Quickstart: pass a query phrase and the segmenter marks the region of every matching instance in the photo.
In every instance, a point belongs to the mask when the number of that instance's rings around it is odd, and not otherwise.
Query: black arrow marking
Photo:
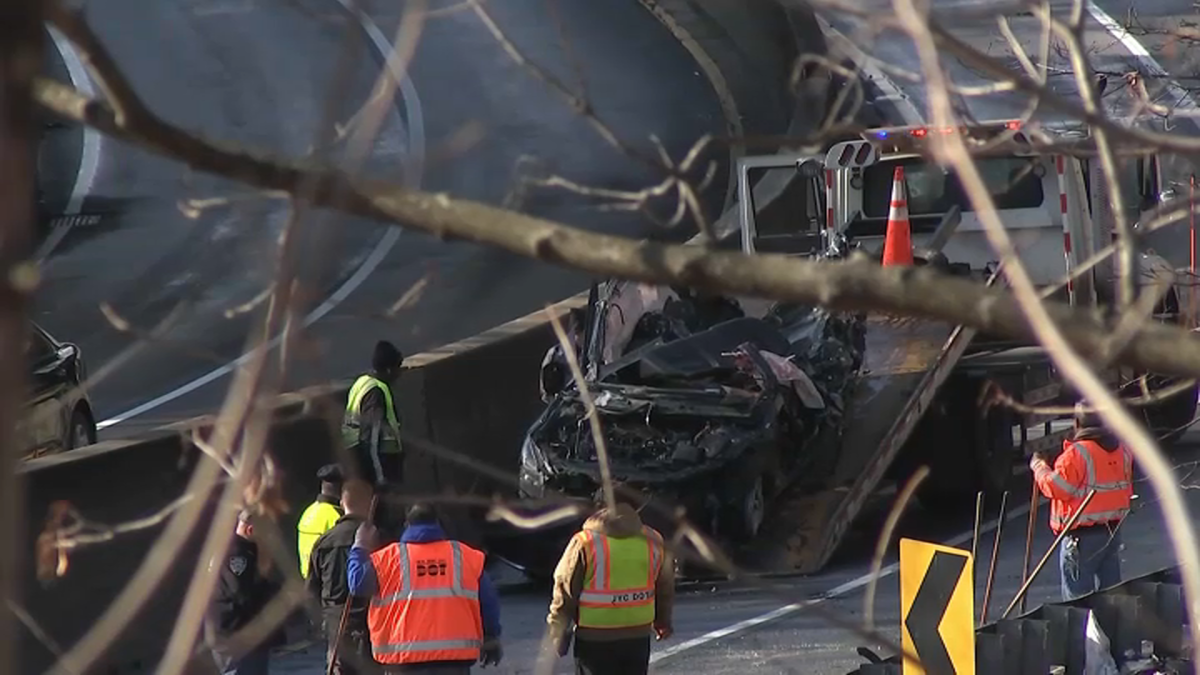
[[[910,608],[905,624],[923,668],[930,675],[955,675],[955,669],[939,631],[939,627],[955,588],[965,567],[967,558],[963,556],[937,551],[933,557]]]

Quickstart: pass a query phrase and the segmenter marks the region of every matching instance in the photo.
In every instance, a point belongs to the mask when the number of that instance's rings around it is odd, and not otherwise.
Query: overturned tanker
[[[837,437],[844,422],[844,400],[863,359],[864,318],[814,307],[694,294],[690,291],[613,281],[594,289],[577,341],[582,370],[597,410],[613,478],[639,489],[665,507],[683,506],[690,521],[728,543],[744,542],[756,535],[773,500],[808,469],[817,455],[809,446],[819,438]],[[588,499],[600,483],[598,453],[579,388],[571,382],[547,393],[548,405],[530,429],[522,451],[519,486],[523,497],[539,499],[552,492]],[[555,366],[553,354],[542,367]],[[653,525],[654,513],[643,511]],[[674,509],[653,509],[661,515]]]

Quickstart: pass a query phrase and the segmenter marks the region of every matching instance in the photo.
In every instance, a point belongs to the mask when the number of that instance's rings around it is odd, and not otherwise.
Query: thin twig
[[[909,479],[899,493],[893,506],[890,510],[877,540],[874,555],[872,559],[870,578],[864,598],[863,615],[863,628],[867,631],[874,631],[874,609],[876,589],[885,554],[892,537],[894,530],[921,482],[928,477],[930,470],[928,466],[921,466]]]
[[[599,415],[579,364],[574,346],[564,331],[557,313],[547,307],[546,312],[566,359],[581,400],[585,407],[596,451],[605,503],[608,509],[615,510],[616,503],[607,447],[601,426]]]

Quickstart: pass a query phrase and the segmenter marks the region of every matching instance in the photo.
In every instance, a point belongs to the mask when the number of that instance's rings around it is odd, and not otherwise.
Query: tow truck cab
[[[1064,142],[1084,148],[1090,141],[1085,127],[1023,125],[1020,121],[1006,120],[956,127],[905,126],[870,129],[819,154],[787,154],[742,158],[737,167],[741,248],[745,253],[774,253],[807,256],[840,241],[879,260],[888,219],[896,166],[903,166],[914,251],[918,264],[940,251],[957,270],[984,281],[999,264],[981,223],[954,170],[930,160],[929,146],[939,135],[958,134],[966,141],[984,183],[1028,273],[1037,286],[1062,284],[1069,271],[1111,242],[1115,218],[1099,162],[1060,154]],[[913,401],[900,411],[878,411],[877,416],[900,415],[882,445],[905,445],[902,452],[842,446],[842,455],[861,454],[846,475],[870,476],[856,481],[828,529],[842,528],[853,517],[862,493],[874,489],[876,470],[897,478],[921,464],[931,464],[935,473],[926,483],[930,495],[1002,488],[1011,476],[1013,463],[1033,451],[1058,448],[1068,431],[1055,415],[1023,413],[1001,406],[977,409],[983,387],[993,385],[1026,406],[1073,403],[1075,398],[1058,376],[1048,355],[1038,346],[959,331],[946,338],[935,331],[929,345],[910,344],[902,350],[943,354],[922,366],[929,375],[902,393]],[[1124,221],[1135,223],[1164,200],[1157,156],[1121,157],[1119,171]],[[1196,409],[1195,387],[1146,411],[1146,419],[1162,438],[1190,420]],[[1073,302],[1106,303],[1112,296],[1113,267],[1110,262],[1076,278],[1064,297]],[[794,172],[786,208],[756,209],[754,173],[771,169]],[[1174,283],[1159,307],[1158,319],[1192,327],[1190,287]],[[1176,271],[1161,257],[1145,251],[1138,258],[1141,283]],[[1128,391],[1138,374],[1109,372],[1112,385]],[[880,338],[878,349],[893,348]],[[873,360],[868,332],[868,364]],[[838,536],[827,537],[831,549]]]
[[[870,253],[879,254],[886,228],[895,167],[903,165],[908,189],[908,209],[915,250],[927,249],[940,222],[956,206],[962,217],[942,249],[949,260],[967,264],[974,270],[983,270],[997,261],[972,205],[954,171],[928,160],[922,151],[941,134],[958,133],[968,142],[980,173],[1025,266],[1036,284],[1057,283],[1065,274],[1064,221],[1067,186],[1077,169],[1083,182],[1079,193],[1080,227],[1075,246],[1095,250],[1111,239],[1113,216],[1098,163],[1048,154],[1038,147],[1052,142],[1087,141],[1086,129],[1064,126],[1025,131],[1020,121],[1001,121],[958,127],[901,126],[866,130],[860,138],[835,144],[823,155],[782,155],[750,158],[739,166],[739,192],[749,197],[752,171],[795,166],[806,183],[802,187],[805,219],[759,221],[747,207],[742,212],[742,248],[747,252],[806,254],[835,231]],[[1160,185],[1160,162],[1157,156],[1139,156],[1125,159],[1120,172],[1125,220],[1136,223],[1144,213],[1158,206],[1163,197]]]

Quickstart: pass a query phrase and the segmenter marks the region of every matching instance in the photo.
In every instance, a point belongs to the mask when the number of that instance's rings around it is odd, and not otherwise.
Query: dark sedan
[[[25,417],[18,425],[18,432],[25,454],[26,460],[95,443],[97,432],[92,406],[83,387],[87,374],[80,348],[75,344],[58,341],[36,324],[30,323],[25,352],[29,376],[29,401]]]

